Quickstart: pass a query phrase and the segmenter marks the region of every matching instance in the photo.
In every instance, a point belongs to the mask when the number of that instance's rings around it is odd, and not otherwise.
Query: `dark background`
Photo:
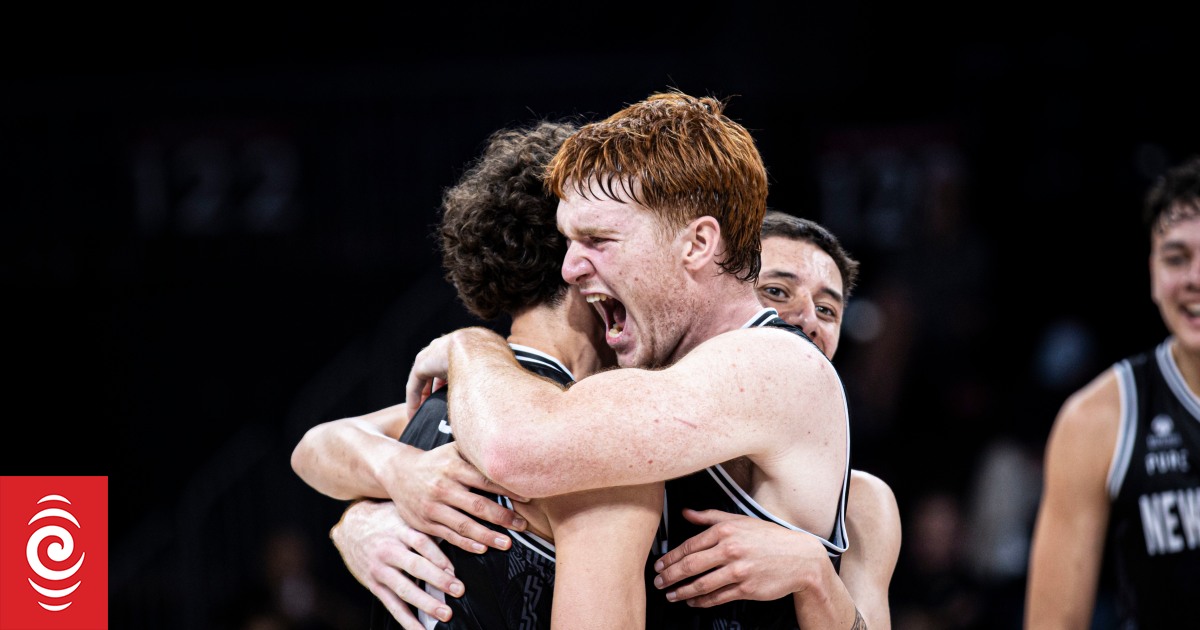
[[[851,394],[856,464],[893,484],[905,523],[905,546],[891,598],[897,628],[1017,627],[1041,446],[1061,400],[1109,363],[1157,342],[1165,334],[1148,294],[1140,199],[1155,174],[1200,149],[1195,103],[1194,21],[1144,2],[1110,15],[1042,5],[903,6],[859,1],[778,9],[701,2],[677,7],[450,4],[384,12],[340,6],[303,12],[191,7],[168,12],[14,13],[0,40],[0,275],[5,297],[8,429],[0,444],[0,474],[97,474],[110,476],[111,628],[246,628],[258,612],[296,628],[361,628],[369,596],[351,580],[326,537],[342,506],[299,483],[287,461],[293,446],[312,424],[399,403],[409,361],[432,336],[471,322],[443,281],[431,237],[440,195],[499,127],[563,116],[596,119],[664,88],[728,98],[727,114],[754,132],[771,176],[770,206],[828,224],[864,264],[836,362]]]

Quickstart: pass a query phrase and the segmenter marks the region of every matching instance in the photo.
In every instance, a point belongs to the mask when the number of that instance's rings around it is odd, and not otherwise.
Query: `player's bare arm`
[[[410,526],[426,534],[442,538],[465,550],[481,554],[486,548],[507,549],[512,540],[473,520],[471,515],[518,531],[525,525],[516,513],[471,491],[475,488],[508,495],[506,490],[487,479],[473,466],[462,459],[453,443],[428,451],[399,442],[398,438],[409,421],[404,405],[400,404],[367,415],[325,422],[310,428],[293,451],[291,462],[294,470],[308,485],[332,498],[347,500],[362,498],[393,499],[404,521]]]
[[[816,347],[793,334],[773,329],[736,330],[709,339],[671,367],[658,370],[620,369],[595,374],[564,391],[525,374],[504,350],[502,339],[488,330],[475,328],[452,333],[447,338],[449,380],[465,385],[451,388],[450,403],[456,414],[456,435],[462,453],[493,480],[525,496],[544,496],[604,486],[638,484],[671,478],[742,456],[748,456],[767,477],[760,479],[768,486],[777,479],[810,478],[811,484],[776,484],[793,492],[806,492],[803,486],[831,491],[830,497],[764,497],[763,505],[834,505],[845,469],[845,448],[828,448],[846,442],[845,403],[836,372]],[[799,522],[813,522],[812,515],[785,514]],[[804,473],[789,469],[804,463]]]
[[[663,487],[661,482],[639,486],[628,486],[579,492],[538,500],[553,528],[556,557],[556,570],[552,626],[558,628],[607,630],[611,628],[644,629],[646,621],[646,596],[644,575],[647,558],[659,524],[663,502]]]
[[[1085,629],[1090,625],[1100,571],[1109,506],[1106,485],[1109,468],[1113,457],[1120,414],[1119,390],[1115,373],[1110,369],[1066,402],[1055,421],[1046,448],[1043,492],[1032,541],[1026,608],[1026,627],[1031,630],[1050,629]]]
[[[897,501],[891,488],[879,478],[863,471],[852,470],[846,521],[850,548],[842,555],[839,574],[868,627],[874,630],[889,630],[892,628],[888,595],[890,584],[899,556],[902,536],[901,523]]]
[[[366,415],[323,422],[308,429],[292,452],[291,467],[304,482],[319,492],[334,499],[349,500],[364,497],[387,498],[386,489],[378,480],[378,474],[386,461],[396,453],[396,441],[409,421],[402,403]]]

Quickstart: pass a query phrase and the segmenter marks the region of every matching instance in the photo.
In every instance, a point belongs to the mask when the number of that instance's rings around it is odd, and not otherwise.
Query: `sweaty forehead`
[[[762,240],[762,270],[759,275],[763,278],[777,278],[803,284],[813,290],[820,290],[835,295],[840,301],[844,284],[840,272],[831,255],[811,241],[784,238],[784,236],[771,236]]]
[[[620,220],[620,208],[614,208],[609,205],[620,203],[607,199],[593,199],[572,195],[560,200],[557,211],[556,220],[559,231],[568,235],[595,235],[616,230]]]
[[[610,236],[638,230],[647,219],[653,218],[651,213],[635,202],[603,196],[596,196],[569,191],[558,203],[556,218],[558,230],[569,237],[592,236]]]
[[[840,292],[844,284],[840,271],[832,257],[823,249],[810,241],[783,237],[769,237],[762,240],[762,275],[767,276],[774,274],[787,274],[811,281],[822,280],[831,285],[831,288]]]
[[[1164,214],[1152,232],[1152,243],[1156,248],[1177,247],[1200,247],[1200,212],[1194,211],[1174,211],[1168,214]]]

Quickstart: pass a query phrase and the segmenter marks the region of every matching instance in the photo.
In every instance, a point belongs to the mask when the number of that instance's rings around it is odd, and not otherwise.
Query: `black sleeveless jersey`
[[[429,396],[413,417],[399,438],[401,442],[426,450],[431,450],[454,440],[447,413],[447,388],[443,387]],[[555,359],[532,348],[509,344],[520,365],[529,371],[549,379],[564,387],[573,382],[573,377],[565,367]]]
[[[516,532],[476,519],[490,528],[508,534],[514,543],[508,551],[490,549],[482,554],[472,554],[439,539],[439,546],[454,566],[456,575],[466,586],[464,597],[454,598],[421,583],[432,596],[445,602],[453,613],[451,620],[445,623],[414,609],[422,623],[431,630],[530,630],[550,628],[552,598],[555,570],[554,548],[552,544],[528,532]],[[454,440],[447,412],[447,387],[430,395],[418,410],[400,437],[400,441],[428,451]],[[531,348],[510,345],[518,361],[527,370],[565,386],[573,381],[573,376],[556,360]],[[373,630],[397,630],[401,627],[379,601],[372,603],[371,626]],[[509,498],[476,490],[511,509]]]
[[[796,531],[805,531],[772,515],[760,505],[732,479],[723,466],[717,465],[666,483],[667,503],[664,520],[669,547],[673,548],[706,529],[686,520],[682,515],[683,508],[698,510],[713,509],[756,517]],[[667,620],[666,628],[696,630],[793,630],[798,628],[792,595],[770,601],[737,600],[711,608],[692,608],[683,603],[659,603]],[[841,555],[848,545],[844,515],[850,471],[848,457],[833,531],[826,536],[811,534],[823,543],[835,568],[839,567]],[[811,343],[810,339],[800,329],[781,320],[774,309],[764,309],[744,327],[769,326],[781,328],[796,333]],[[663,591],[659,590],[656,598],[665,602]]]
[[[1200,400],[1187,386],[1170,352],[1170,337],[1153,350],[1118,362],[1114,367],[1119,383],[1121,412],[1120,429],[1107,483],[1111,504],[1107,535],[1108,549],[1117,583],[1116,606],[1121,628],[1194,627],[1200,619],[1200,459]]]

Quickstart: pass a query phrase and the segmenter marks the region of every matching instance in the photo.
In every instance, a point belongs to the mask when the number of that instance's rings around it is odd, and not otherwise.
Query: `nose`
[[[788,322],[800,328],[815,342],[819,333],[815,308],[815,303],[810,294],[802,293],[795,297],[791,308],[784,318]]]
[[[1195,289],[1200,288],[1200,256],[1194,256],[1192,259],[1188,269],[1187,282],[1190,288]]]
[[[593,271],[592,265],[582,251],[582,246],[573,241],[569,241],[567,252],[564,258],[561,270],[563,279],[569,284],[578,284]]]

